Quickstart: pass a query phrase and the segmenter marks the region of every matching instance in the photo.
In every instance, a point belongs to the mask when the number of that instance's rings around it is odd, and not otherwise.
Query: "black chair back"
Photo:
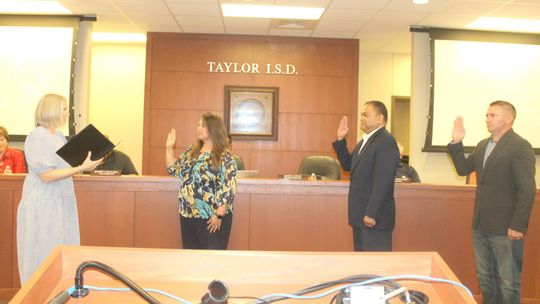
[[[308,156],[304,158],[300,164],[299,172],[297,173],[304,175],[309,175],[313,174],[320,175],[323,179],[334,180],[340,180],[340,166],[337,160],[330,156],[320,155],[322,156]]]

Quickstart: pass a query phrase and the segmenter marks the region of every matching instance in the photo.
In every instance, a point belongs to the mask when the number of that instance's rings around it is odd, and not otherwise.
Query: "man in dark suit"
[[[483,303],[502,303],[507,304],[520,303],[520,293],[524,236],[526,232],[536,192],[535,173],[535,157],[533,149],[529,143],[513,131],[512,126],[516,116],[516,110],[511,103],[504,101],[495,101],[490,104],[486,114],[487,129],[492,135],[488,138],[480,141],[469,157],[465,158],[462,141],[465,135],[463,120],[460,116],[455,120],[452,135],[452,142],[447,146],[458,175],[464,176],[476,170],[477,180],[476,197],[473,218],[473,241],[476,263],[476,269],[483,297]]]
[[[348,212],[349,224],[353,229],[353,238],[355,251],[392,251],[392,233],[395,222],[394,183],[396,170],[399,162],[399,151],[394,137],[385,129],[388,113],[384,104],[379,101],[368,101],[364,105],[361,115],[361,129],[364,133],[363,138],[349,154],[345,138],[349,131],[347,116],[342,117],[337,133],[338,140],[332,143],[343,169],[350,172],[350,183],[348,203]]]

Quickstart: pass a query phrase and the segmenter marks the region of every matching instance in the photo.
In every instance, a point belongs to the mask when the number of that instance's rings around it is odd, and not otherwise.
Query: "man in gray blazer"
[[[395,222],[394,184],[396,171],[399,161],[399,153],[396,140],[385,128],[388,116],[386,106],[381,101],[368,101],[364,105],[360,120],[361,128],[364,133],[363,138],[349,154],[345,138],[349,131],[347,117],[343,117],[337,132],[338,140],[332,143],[343,169],[350,172],[350,183],[348,203],[348,215],[349,223],[353,229],[354,251],[392,251],[392,233]]]
[[[480,141],[469,157],[465,158],[462,141],[465,135],[463,120],[460,116],[455,120],[452,135],[452,142],[447,146],[458,175],[465,176],[476,170],[477,184],[473,221],[473,242],[477,273],[483,297],[483,303],[502,303],[507,304],[520,303],[520,293],[523,251],[523,243],[536,193],[535,172],[535,156],[531,144],[514,132],[512,126],[516,116],[516,110],[511,103],[504,101],[495,101],[490,104],[486,114],[487,129],[492,135],[488,138]]]

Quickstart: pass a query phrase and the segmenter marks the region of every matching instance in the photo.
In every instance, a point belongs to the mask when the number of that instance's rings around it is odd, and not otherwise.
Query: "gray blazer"
[[[468,158],[465,157],[462,143],[448,144],[448,150],[458,174],[464,176],[476,170],[477,178],[477,184],[475,204],[473,219],[473,228],[497,235],[507,235],[508,228],[524,233],[527,231],[528,223],[536,193],[535,172],[535,155],[530,143],[517,134],[511,129],[504,134],[497,143],[487,160],[484,167],[483,162],[486,148],[489,138],[480,141]]]
[[[399,160],[399,152],[396,141],[392,135],[383,127],[377,131],[370,137],[362,151],[358,154],[363,141],[357,144],[352,153],[348,152],[346,140],[339,140],[333,143],[334,148],[343,169],[350,172],[350,183],[348,203],[348,212],[349,224],[354,227],[364,227],[363,219],[365,215],[375,219],[376,223],[374,229],[387,230],[393,230],[395,223],[395,211],[394,188],[395,174]]]

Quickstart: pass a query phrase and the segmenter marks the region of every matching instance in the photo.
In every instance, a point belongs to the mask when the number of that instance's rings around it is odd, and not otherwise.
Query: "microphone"
[[[218,280],[214,280],[208,285],[209,292],[204,295],[201,299],[201,304],[227,304],[228,294],[228,288],[224,282]]]
[[[67,302],[70,298],[70,296],[68,292],[64,290],[65,291],[62,291],[47,303],[48,304],[63,304]]]
[[[154,304],[161,304],[149,294],[142,288],[125,276],[111,267],[105,264],[95,261],[87,261],[80,264],[76,271],[75,278],[75,286],[73,291],[70,296],[73,298],[81,298],[87,296],[89,292],[89,289],[84,287],[84,282],[83,273],[88,269],[92,268],[97,269],[114,278],[118,279],[130,288],[136,293],[149,303]]]

